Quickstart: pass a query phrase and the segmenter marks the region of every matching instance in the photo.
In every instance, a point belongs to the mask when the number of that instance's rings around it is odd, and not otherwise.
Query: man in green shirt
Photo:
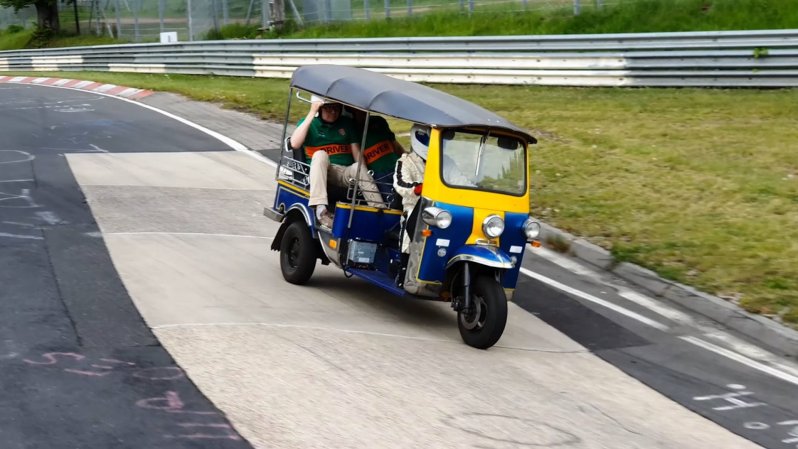
[[[350,108],[359,130],[366,135],[364,158],[369,169],[373,172],[373,176],[381,193],[386,196],[392,192],[393,176],[398,159],[404,153],[404,149],[396,139],[387,122],[382,116],[370,115],[368,123],[368,130],[364,129],[366,117],[366,112],[358,109]]]
[[[328,180],[345,187],[350,179],[356,179],[359,171],[360,188],[367,203],[372,207],[385,208],[383,200],[373,179],[365,167],[359,170],[355,161],[359,159],[360,147],[358,140],[359,136],[351,119],[341,116],[342,105],[338,103],[328,103],[314,96],[307,116],[299,122],[290,139],[291,148],[304,148],[306,162],[310,162],[310,172],[309,176],[310,188],[309,206],[315,208],[316,217],[321,225],[332,228],[332,215],[327,209],[328,200],[327,189]]]

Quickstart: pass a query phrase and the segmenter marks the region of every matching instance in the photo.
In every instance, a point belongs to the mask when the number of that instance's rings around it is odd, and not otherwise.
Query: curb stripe
[[[35,78],[22,76],[16,77],[4,76],[0,76],[0,83],[32,84],[59,87],[63,87],[93,92],[135,100],[143,98],[153,94],[153,91],[118,85],[101,83],[87,80],[81,80],[60,78],[40,77]]]

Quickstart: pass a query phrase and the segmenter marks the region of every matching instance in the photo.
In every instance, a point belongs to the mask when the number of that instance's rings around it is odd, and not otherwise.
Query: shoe
[[[331,230],[333,225],[333,215],[329,211],[325,210],[316,218],[320,226],[324,227]]]

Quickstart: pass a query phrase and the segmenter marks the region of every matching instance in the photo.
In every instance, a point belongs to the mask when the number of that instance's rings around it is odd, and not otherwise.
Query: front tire
[[[316,248],[315,243],[306,224],[302,220],[298,220],[291,223],[286,230],[282,238],[280,246],[280,265],[283,276],[287,282],[298,285],[304,285],[310,278],[314,271],[316,263]]]
[[[506,295],[500,283],[493,276],[481,275],[475,278],[471,286],[472,306],[470,310],[466,311],[462,310],[458,312],[458,326],[461,337],[467,345],[480,349],[486,349],[494,345],[502,335],[506,324],[508,311]]]

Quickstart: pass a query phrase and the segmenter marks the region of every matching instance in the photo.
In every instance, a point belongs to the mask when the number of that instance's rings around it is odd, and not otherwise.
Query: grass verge
[[[798,89],[765,90],[576,88],[439,85],[440,89],[486,107],[532,131],[540,140],[532,155],[532,212],[551,224],[612,251],[617,258],[647,267],[670,279],[691,285],[741,304],[746,310],[778,318],[794,326],[798,325],[798,95]],[[284,113],[288,81],[200,76],[80,73],[78,78],[180,93],[198,100],[218,102],[226,106],[255,113],[265,119],[280,121]],[[50,74],[54,76],[75,77],[74,73]]]

